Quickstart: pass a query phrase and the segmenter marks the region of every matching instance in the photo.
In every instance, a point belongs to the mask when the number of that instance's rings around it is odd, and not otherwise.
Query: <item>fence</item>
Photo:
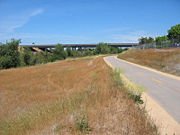
[[[144,44],[137,46],[136,46],[132,48],[139,49],[153,49],[168,48],[175,48],[180,47],[180,37],[179,39],[175,39],[169,40],[158,42],[154,42],[146,44]]]

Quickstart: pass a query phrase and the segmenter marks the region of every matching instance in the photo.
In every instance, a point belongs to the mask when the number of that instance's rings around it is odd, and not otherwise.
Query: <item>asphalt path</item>
[[[152,98],[160,105],[180,124],[180,80],[161,74],[158,73],[133,64],[128,63],[123,60],[121,60],[114,57],[116,56],[109,56],[104,58],[114,67],[121,70],[125,76],[133,82],[144,87],[148,91],[146,91],[148,95]]]

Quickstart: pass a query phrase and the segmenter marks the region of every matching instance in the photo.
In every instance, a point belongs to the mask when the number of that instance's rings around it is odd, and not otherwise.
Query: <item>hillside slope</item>
[[[0,128],[0,134],[5,135],[36,135],[53,134],[57,135],[61,134],[65,135],[68,134],[108,134],[130,134],[134,135],[138,134],[140,135],[144,134],[149,135],[156,134],[156,129],[147,118],[143,110],[139,109],[132,99],[130,99],[126,92],[122,87],[118,87],[114,80],[109,68],[105,63],[101,56],[97,58],[91,58],[72,60],[67,60],[38,66],[14,69],[4,70],[0,71]]]
[[[159,70],[160,71],[172,74],[179,76],[180,76],[180,48],[173,48],[169,49],[156,49],[138,50],[129,50],[126,52],[119,55],[118,58],[120,58],[137,64],[142,65]]]

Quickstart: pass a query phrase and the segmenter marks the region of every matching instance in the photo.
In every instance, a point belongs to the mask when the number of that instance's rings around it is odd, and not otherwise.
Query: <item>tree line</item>
[[[142,37],[137,40],[139,40],[139,44],[146,44],[156,42],[156,43],[160,43],[164,41],[171,40],[175,41],[173,40],[176,39],[175,42],[180,42],[180,24],[178,24],[176,25],[171,27],[168,31],[168,35],[160,36],[154,38],[152,37]]]
[[[5,69],[18,67],[29,66],[40,64],[48,63],[49,62],[53,62],[57,60],[63,60],[67,58],[68,57],[78,57],[91,56],[101,54],[113,54],[120,53],[125,50],[124,48],[124,50],[120,48],[114,47],[109,46],[107,43],[99,43],[96,48],[92,50],[90,49],[85,49],[73,50],[69,47],[68,46],[65,50],[64,47],[60,44],[54,47],[56,48],[49,50],[51,51],[37,52],[35,53],[30,50],[30,48],[26,47],[21,47],[19,46],[20,40],[16,40],[12,39],[11,42],[9,42],[5,44],[0,45],[0,69]]]

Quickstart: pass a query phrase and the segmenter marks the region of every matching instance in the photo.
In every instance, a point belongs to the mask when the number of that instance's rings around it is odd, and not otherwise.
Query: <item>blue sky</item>
[[[110,42],[137,42],[139,37],[144,36],[151,36],[166,35],[168,29],[172,26],[180,23],[180,0],[0,0],[0,42],[4,43],[12,38],[18,39],[22,39],[22,44],[32,44],[33,41],[36,44],[65,43],[87,43]]]

